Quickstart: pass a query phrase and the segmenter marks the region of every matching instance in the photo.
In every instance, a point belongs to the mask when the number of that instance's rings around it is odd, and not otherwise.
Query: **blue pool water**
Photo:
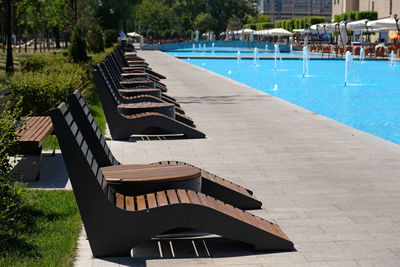
[[[193,51],[192,52],[192,48],[190,51],[171,51],[167,52],[168,54],[176,56],[182,56],[182,55],[190,57],[191,56],[237,56],[237,50],[235,51],[216,51],[212,52],[212,51],[208,49],[205,51],[199,51],[198,49]],[[259,50],[259,56],[274,56],[274,52],[261,50],[260,52]],[[246,50],[241,50],[241,56],[253,56],[255,51],[251,50],[252,51]],[[291,54],[282,52],[281,55],[284,56],[291,56],[295,57],[296,55],[297,57],[301,54],[295,53]]]
[[[241,56],[254,56],[254,48],[250,48],[228,47],[215,47],[213,52],[211,47],[206,47],[206,49],[197,47],[193,48],[184,48],[167,51],[165,53],[176,56],[180,56],[184,55],[189,57],[192,56],[237,56],[237,52],[240,51]],[[259,56],[274,56],[274,52],[273,49],[259,49]],[[281,56],[299,56],[300,54],[296,52],[295,53],[281,52]]]
[[[349,73],[349,86],[344,86],[344,76],[345,62],[341,60],[310,60],[309,65],[309,77],[302,78],[303,65],[302,60],[284,60],[282,64],[278,63],[278,69],[274,72],[274,60],[260,60],[258,66],[254,65],[253,60],[242,60],[239,65],[236,60],[224,59],[186,59],[187,62],[212,71],[262,91],[300,106],[311,111],[328,117],[358,129],[372,134],[400,145],[400,65],[396,62],[393,67],[386,61],[366,61],[362,63],[355,59]]]

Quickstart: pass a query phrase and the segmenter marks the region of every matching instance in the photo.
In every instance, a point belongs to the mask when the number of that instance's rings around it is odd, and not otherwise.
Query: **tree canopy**
[[[175,31],[181,35],[185,35],[190,30],[194,31],[199,30],[200,32],[213,31],[217,33],[225,31],[228,25],[229,21],[235,25],[242,24],[246,21],[248,17],[257,13],[253,5],[259,1],[235,0],[146,0],[142,0],[134,9],[134,15],[137,25],[143,30],[151,30],[155,34],[160,36],[167,30]]]

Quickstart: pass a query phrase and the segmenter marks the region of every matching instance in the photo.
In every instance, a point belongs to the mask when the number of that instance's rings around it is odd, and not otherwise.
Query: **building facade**
[[[317,16],[321,16],[330,17],[332,13],[332,0],[260,0],[258,5],[258,9],[261,14],[269,15],[272,21],[283,19],[288,19],[298,17]]]
[[[378,11],[378,18],[392,17],[396,14],[400,15],[400,0],[332,0],[332,20],[334,20],[334,16],[345,12],[356,11]]]

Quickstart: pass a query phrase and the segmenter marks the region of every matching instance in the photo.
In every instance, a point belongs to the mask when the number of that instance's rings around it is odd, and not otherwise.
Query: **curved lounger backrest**
[[[114,50],[116,55],[120,58],[122,63],[124,67],[128,67],[129,65],[127,60],[124,55],[124,54],[121,50],[117,49],[115,50]]]
[[[82,96],[78,90],[75,90],[72,94],[68,95],[68,102],[70,107],[70,111],[72,115],[74,120],[93,154],[93,155],[100,167],[115,165],[119,165],[119,162],[116,160],[106,142],[98,126],[90,112],[88,107]]]
[[[118,70],[113,69],[112,65],[115,64],[111,61],[110,56],[107,56],[103,62],[102,62],[107,68],[108,73],[113,82],[117,85],[119,84],[119,82],[123,80],[121,76],[120,77],[120,72],[116,71]]]
[[[105,89],[107,89],[110,95],[116,104],[116,105],[120,105],[121,103],[121,102],[117,95],[115,91],[111,89],[110,79],[113,79],[109,76],[111,76],[111,74],[107,67],[105,63],[101,63],[97,65],[97,69],[99,70],[99,74],[101,77],[105,85]]]
[[[105,209],[115,206],[115,201],[114,196],[104,177],[85,140],[71,114],[63,102],[57,108],[50,111],[52,121],[63,156],[64,160],[77,202],[89,241],[91,242],[96,239],[96,234],[102,219],[105,215]]]
[[[111,71],[107,65],[106,62],[102,62],[104,63],[99,64],[99,69],[104,81],[105,81],[107,89],[108,89],[115,99],[121,103],[123,102],[122,96],[119,94],[118,90],[120,86],[118,86],[119,83],[115,81],[115,79],[111,76],[113,76]]]
[[[117,50],[114,50],[111,54],[110,52],[110,56],[114,58],[113,59],[118,63],[118,67],[121,71],[123,66],[124,66],[124,62],[123,64],[122,59],[116,54],[118,53]]]
[[[107,87],[107,80],[105,80],[103,76],[102,71],[99,65],[96,66],[93,72],[94,79],[99,95],[103,108],[107,123],[109,127],[110,132],[113,139],[117,139],[118,134],[115,133],[120,131],[119,129],[125,125],[126,120],[121,114],[118,110],[117,107],[120,103],[112,94]]]

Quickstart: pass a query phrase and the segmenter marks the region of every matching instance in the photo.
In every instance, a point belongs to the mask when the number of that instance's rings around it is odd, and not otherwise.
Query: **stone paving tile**
[[[155,70],[166,75],[169,94],[178,100],[188,116],[193,118],[198,128],[206,133],[207,139],[140,141],[109,141],[110,147],[117,159],[124,163],[146,163],[164,160],[181,160],[195,165],[253,190],[256,197],[263,202],[263,209],[252,212],[257,215],[279,224],[295,244],[296,251],[283,253],[259,253],[244,245],[222,239],[206,240],[212,256],[190,256],[190,246],[177,246],[182,256],[162,258],[154,256],[154,247],[144,245],[134,249],[143,256],[92,260],[88,243],[83,233],[79,242],[77,266],[96,266],[197,266],[201,265],[236,266],[400,266],[400,164],[400,147],[381,139],[339,123],[233,81],[156,51],[140,51],[139,55],[145,58]]]

